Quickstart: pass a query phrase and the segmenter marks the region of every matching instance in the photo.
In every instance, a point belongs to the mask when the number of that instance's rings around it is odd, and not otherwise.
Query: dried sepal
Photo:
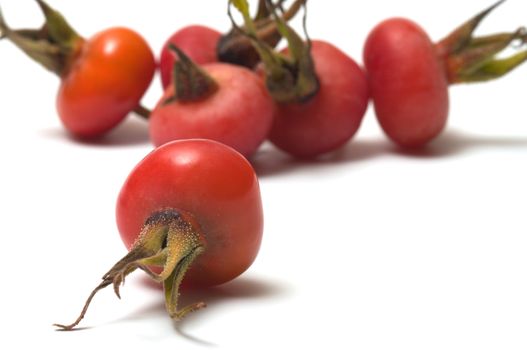
[[[165,301],[167,310],[171,317],[177,319],[184,317],[187,313],[203,307],[205,304],[201,302],[187,306],[179,310],[178,306],[179,288],[186,272],[192,263],[205,249],[204,239],[200,229],[188,213],[181,213],[172,209],[168,209],[152,214],[146,222],[137,240],[127,254],[121,259],[102,277],[102,281],[89,295],[81,312],[75,321],[69,325],[59,324],[53,324],[61,330],[72,330],[82,321],[94,296],[101,290],[108,286],[113,285],[114,292],[120,299],[120,287],[124,284],[126,276],[138,269],[144,270],[154,281],[163,283],[165,291]],[[150,269],[160,267],[162,272],[156,273]]]

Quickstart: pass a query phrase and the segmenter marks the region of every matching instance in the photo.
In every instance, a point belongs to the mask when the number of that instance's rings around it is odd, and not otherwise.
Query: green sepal
[[[67,22],[59,12],[51,8],[48,4],[41,0],[36,0],[45,16],[45,22],[43,26],[37,29],[31,29],[13,30],[9,27],[0,10],[0,38],[4,38],[8,39],[32,59],[59,76],[63,76],[68,67],[68,65],[76,53],[78,43],[83,40]]]
[[[487,17],[492,11],[505,2],[505,0],[501,0],[479,13],[458,27],[446,37],[436,44],[441,47],[445,55],[449,55],[456,54],[464,50],[470,43],[473,39],[473,34],[483,19]]]
[[[57,44],[65,50],[72,50],[80,37],[71,25],[67,21],[61,13],[51,7],[45,2],[42,0],[36,0],[42,11],[46,19],[45,27],[51,41]]]
[[[178,58],[174,63],[172,80],[174,87],[174,95],[169,97],[163,102],[165,105],[176,101],[185,102],[189,102],[198,101],[211,95],[218,90],[219,87],[215,80],[206,72],[191,60],[183,51],[170,42],[169,49],[175,53]]]
[[[457,73],[457,77],[461,79],[464,77],[468,77],[474,72],[479,71],[481,67],[492,61],[496,61],[496,56],[511,45],[514,41],[522,38],[525,34],[523,28],[521,28],[513,33],[501,34],[493,35],[485,37],[477,38],[471,41],[465,50],[455,56],[460,63]]]
[[[487,61],[479,66],[478,68],[470,72],[470,74],[464,75],[461,73],[459,77],[460,81],[466,83],[483,82],[499,78],[507,74],[527,61],[527,51],[523,51],[503,59],[494,59]]]

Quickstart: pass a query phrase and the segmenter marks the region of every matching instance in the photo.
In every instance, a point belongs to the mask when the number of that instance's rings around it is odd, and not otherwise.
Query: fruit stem
[[[272,7],[272,1],[268,0],[269,7],[272,9],[271,12],[277,24],[278,30],[288,43],[289,53],[295,65],[296,75],[296,102],[304,102],[308,100],[318,92],[319,86],[318,78],[315,73],[315,69],[311,54],[311,41],[307,32],[307,7],[304,6],[304,13],[302,21],[303,29],[306,40],[305,42],[276,12],[276,7]],[[302,3],[305,5],[306,0]]]
[[[204,307],[206,303],[200,302],[178,309],[179,288],[187,270],[194,261],[205,249],[205,240],[198,224],[190,214],[172,209],[166,209],[152,214],[146,221],[137,240],[128,253],[120,260],[102,277],[103,281],[90,293],[81,312],[75,321],[69,325],[53,324],[61,330],[73,330],[83,319],[94,296],[101,290],[112,284],[115,293],[120,299],[120,286],[124,284],[126,276],[138,268],[146,272],[153,280],[163,283],[165,298],[165,305],[170,316],[177,320],[182,318],[188,313]],[[163,267],[159,274],[152,272],[151,267]]]
[[[496,79],[505,75],[526,61],[527,49],[505,58],[497,58],[503,51],[512,46],[515,42],[520,42],[515,48],[522,49],[527,43],[527,31],[525,27],[521,27],[514,32],[506,33],[501,33],[478,37],[473,34],[476,29],[484,18],[506,0],[501,0],[472,18],[460,26],[445,38],[436,44],[436,51],[440,60],[444,62],[447,78],[450,84],[480,82]]]
[[[151,114],[151,110],[147,108],[140,104],[133,110],[134,113],[140,117],[146,120],[149,120]]]
[[[244,66],[250,68],[254,68],[260,61],[260,56],[251,43],[251,40],[242,33],[240,33],[239,29],[233,26],[232,30],[220,38],[217,48],[217,54],[220,61]],[[254,22],[255,36],[261,41],[274,48],[282,38],[279,32],[276,24],[272,17],[267,0],[259,0],[257,13],[251,22]],[[295,0],[287,10],[283,10],[282,19],[287,22],[295,16],[307,0]],[[285,0],[278,0],[276,4],[273,4],[273,7],[281,8]]]
[[[178,57],[174,64],[173,75],[174,95],[166,99],[163,103],[168,104],[177,101],[185,103],[186,102],[192,102],[204,99],[216,92],[219,87],[215,80],[188,57],[183,51],[170,42],[169,49],[175,53]]]
[[[319,84],[310,52],[311,44],[309,39],[305,43],[300,37],[287,23],[277,12],[277,8],[271,0],[266,1],[269,11],[279,33],[287,40],[289,48],[289,57],[281,55],[263,41],[258,38],[255,24],[249,14],[249,3],[245,0],[230,0],[229,4],[234,6],[242,15],[244,19],[244,28],[237,26],[232,15],[230,5],[228,10],[228,14],[235,29],[248,38],[259,55],[264,67],[267,87],[274,100],[280,103],[299,103],[307,101],[318,92]],[[301,3],[305,10],[306,0]],[[305,28],[306,15],[304,12],[304,30]]]

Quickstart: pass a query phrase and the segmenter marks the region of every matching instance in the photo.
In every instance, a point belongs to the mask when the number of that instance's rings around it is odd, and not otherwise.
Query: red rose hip
[[[447,121],[449,105],[448,88],[450,84],[488,81],[503,76],[527,60],[527,49],[504,58],[501,52],[517,41],[521,49],[527,42],[527,30],[522,27],[513,32],[477,37],[472,34],[483,19],[494,9],[504,1],[502,0],[477,15],[459,27],[438,43],[433,43],[423,29],[412,21],[402,18],[387,19],[373,29],[366,42],[364,50],[364,60],[368,76],[370,89],[377,118],[384,131],[392,141],[403,147],[422,147],[438,136],[444,128]]]
[[[266,1],[281,35],[287,40],[288,48],[280,52],[273,51],[264,43],[256,39],[255,25],[248,14],[249,6],[247,0],[239,0],[230,2],[243,16],[246,35],[254,38],[252,42],[263,63],[259,68],[270,94],[277,103],[276,112],[269,139],[278,148],[298,158],[315,158],[339,148],[349,141],[358,130],[368,105],[368,86],[364,72],[350,57],[333,45],[322,40],[304,41],[283,19],[283,10],[274,6],[271,1]]]
[[[275,108],[275,104],[260,78],[253,72],[243,67],[222,63],[215,63],[198,67],[178,48],[173,46],[180,58],[175,64],[174,83],[167,89],[150,116],[150,136],[153,143],[158,146],[170,141],[192,138],[202,138],[214,140],[225,144],[233,148],[245,156],[250,157],[266,139],[272,124]]]
[[[374,103],[375,111],[379,122],[386,134],[394,141],[404,146],[415,146],[424,144],[438,135],[443,129],[446,123],[449,105],[448,88],[448,83],[443,64],[438,57],[434,46],[427,35],[417,24],[405,19],[396,18],[387,20],[378,25],[370,34],[366,43],[364,59],[368,74],[370,90]]]
[[[314,40],[311,44],[311,52],[319,85],[317,92],[306,101],[293,103],[282,103],[278,105],[269,139],[277,147],[298,158],[312,158],[337,149],[345,144],[352,138],[359,128],[368,105],[368,85],[364,71],[348,56],[332,44],[324,41]]]
[[[211,63],[218,62],[216,50],[221,33],[211,28],[200,25],[189,25],[175,32],[166,42],[161,52],[159,65],[162,84],[165,90],[172,82],[172,72],[175,61],[177,57],[169,48],[170,44],[174,45],[181,49],[185,54],[197,64],[201,65]]]
[[[141,35],[130,29],[121,27],[108,28],[87,39],[80,36],[67,22],[61,14],[41,0],[37,1],[45,17],[44,27],[34,30],[14,30],[8,27],[0,12],[0,38],[7,38],[34,60],[58,76],[61,80],[56,102],[57,111],[63,125],[73,136],[86,139],[100,137],[118,125],[130,112],[134,111],[146,118],[148,111],[140,106],[140,100],[152,81],[156,66],[154,56],[148,44]]]
[[[196,286],[209,286],[224,283],[238,276],[250,266],[259,250],[263,229],[263,217],[260,193],[257,178],[251,166],[245,158],[233,149],[214,141],[197,139],[171,142],[159,147],[142,160],[131,173],[124,184],[118,197],[116,214],[118,227],[123,241],[131,251],[114,265],[103,277],[103,281],[93,291],[80,315],[75,322],[69,325],[55,325],[68,331],[77,326],[84,316],[93,296],[101,289],[111,284],[119,297],[119,288],[128,274],[139,268],[164,286],[166,306],[171,317],[178,319],[190,312],[203,307],[205,303],[198,303],[178,309],[179,286],[184,279],[185,284]]]

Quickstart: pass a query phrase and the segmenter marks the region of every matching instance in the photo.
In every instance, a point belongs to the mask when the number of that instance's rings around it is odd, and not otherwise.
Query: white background
[[[370,109],[357,136],[342,150],[317,162],[297,162],[267,144],[253,160],[260,177],[266,220],[265,234],[259,257],[249,270],[230,284],[184,296],[184,302],[205,300],[210,306],[175,325],[165,313],[161,291],[148,286],[140,275],[128,279],[119,302],[109,289],[97,296],[82,325],[88,327],[78,332],[56,332],[51,323],[72,321],[101,275],[126,252],[117,233],[114,216],[115,199],[125,178],[134,165],[151,150],[145,123],[132,116],[104,140],[89,145],[71,140],[62,129],[53,106],[59,80],[30,61],[8,42],[0,42],[0,212],[2,224],[0,267],[2,279],[0,299],[0,349],[26,348],[91,349],[98,347],[188,349],[214,347],[229,349],[258,349],[320,347],[331,349],[525,349],[527,345],[527,219],[527,159],[526,66],[501,80],[484,84],[451,88],[451,113],[447,131],[425,151],[418,154],[402,153],[385,139]],[[382,19],[395,15],[409,17],[422,24],[435,41],[491,2],[487,1],[424,2],[375,0],[356,2],[311,0],[309,10],[310,36],[330,40],[359,61],[367,32]],[[85,37],[109,26],[124,25],[140,30],[157,54],[165,39],[175,30],[190,23],[204,23],[221,30],[227,30],[226,0],[167,1],[56,1],[51,1]],[[483,23],[480,34],[510,30],[527,23],[527,4],[522,0],[509,0]],[[35,27],[42,22],[35,2],[28,0],[2,0],[3,12],[12,27]],[[157,77],[144,100],[151,107],[162,93]]]

